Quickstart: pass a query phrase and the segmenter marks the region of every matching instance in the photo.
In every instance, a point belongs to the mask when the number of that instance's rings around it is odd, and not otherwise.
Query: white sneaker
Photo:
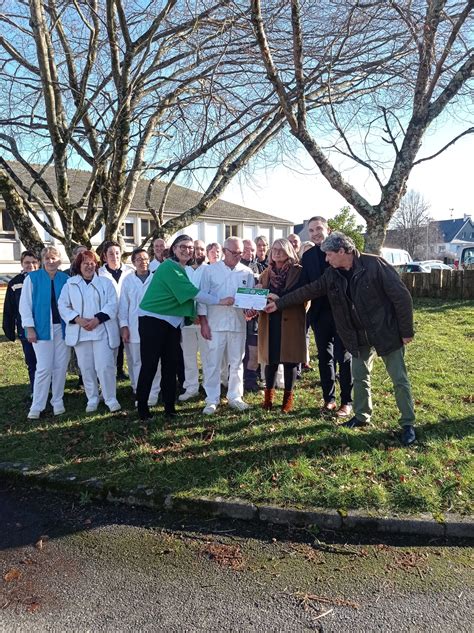
[[[158,399],[154,399],[152,400],[148,400],[148,402],[147,403],[149,407],[153,407],[157,406],[158,402]],[[136,405],[134,406],[137,406],[137,402]]]
[[[230,408],[240,411],[244,411],[250,408],[250,405],[240,399],[236,399],[228,402]]]
[[[89,413],[96,412],[98,408],[98,404],[88,404],[86,407],[86,413]]]
[[[64,405],[59,405],[61,406],[54,407],[53,410],[53,414],[56,416],[64,414],[66,411]]]
[[[118,401],[113,404],[109,406],[108,407],[111,413],[113,413],[121,410],[121,406]]]
[[[28,419],[33,420],[39,419],[40,417],[41,412],[36,410],[30,410],[27,416]]]
[[[188,401],[189,400],[199,395],[199,391],[185,391],[184,393],[178,396],[178,400],[182,402]]]
[[[202,413],[205,415],[211,415],[215,414],[217,409],[217,405],[215,404],[209,404],[203,409]]]

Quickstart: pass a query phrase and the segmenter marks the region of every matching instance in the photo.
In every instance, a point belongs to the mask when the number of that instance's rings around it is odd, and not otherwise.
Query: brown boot
[[[282,405],[281,410],[283,413],[287,413],[291,411],[293,407],[293,391],[289,391],[285,390],[284,392],[283,401]]]
[[[264,401],[263,405],[262,405],[265,410],[271,410],[273,406],[273,402],[275,393],[275,389],[271,389],[265,388],[264,397]]]

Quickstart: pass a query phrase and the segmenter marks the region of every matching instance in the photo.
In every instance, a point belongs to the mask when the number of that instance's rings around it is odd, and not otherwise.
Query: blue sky
[[[254,176],[252,185],[236,180],[230,184],[223,196],[226,200],[279,216],[299,223],[312,215],[319,214],[333,217],[347,202],[330,187],[326,180],[320,174],[312,161],[303,148],[299,153],[299,158],[306,171],[299,169],[299,173],[282,164],[270,169],[258,171]],[[460,217],[466,213],[474,216],[474,135],[467,135],[435,159],[423,163],[413,169],[408,182],[408,188],[420,192],[431,205],[430,212],[432,218],[437,220]],[[449,126],[448,125],[430,134],[425,138],[420,157],[428,155],[440,149],[451,137],[453,130],[457,133],[466,127]],[[356,167],[345,171],[345,178],[354,185],[373,203],[378,200],[378,189],[369,184],[365,171]]]

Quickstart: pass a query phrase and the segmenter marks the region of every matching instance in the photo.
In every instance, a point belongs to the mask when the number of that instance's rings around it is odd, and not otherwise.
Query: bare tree
[[[469,101],[466,96],[474,75],[474,54],[472,45],[474,0],[385,0],[361,3],[357,0],[288,0],[268,0],[262,9],[261,0],[251,0],[252,20],[264,66],[269,80],[277,94],[291,133],[305,148],[331,186],[353,206],[367,223],[366,250],[377,253],[383,244],[387,227],[405,192],[408,178],[413,167],[440,154],[464,135],[473,133],[472,110],[464,130],[430,156],[418,157],[424,136],[429,128],[444,115],[463,112]],[[345,178],[334,160],[338,157],[366,169],[367,177],[379,189],[379,200],[373,203]],[[317,84],[329,100],[325,118],[319,109],[316,117],[311,117],[307,107]],[[346,86],[346,99],[340,99],[341,89],[334,95],[334,87],[342,83]],[[281,43],[285,35],[292,42],[282,50]],[[332,29],[323,31],[323,22],[329,23]]]
[[[231,10],[229,0],[198,0],[193,4],[182,0],[82,0],[33,0],[25,1],[6,0],[0,19],[0,86],[4,97],[0,105],[0,150],[0,166],[9,179],[0,179],[0,189],[21,239],[26,243],[28,230],[22,220],[27,213],[50,235],[61,241],[69,252],[76,243],[87,243],[104,226],[106,239],[116,239],[132,204],[139,180],[145,176],[151,179],[147,204],[156,226],[154,235],[167,235],[187,225],[216,201],[234,175],[282,128],[283,118],[271,88],[259,86],[252,74],[251,49],[255,41],[241,13]],[[176,179],[199,173],[203,174],[204,190],[199,202],[179,217],[165,223],[164,214],[169,191]],[[72,199],[70,167],[88,169],[88,184]],[[153,186],[164,181],[169,184],[158,200],[153,195]],[[54,184],[45,176],[54,170]],[[17,191],[16,199],[10,195],[13,185]]]
[[[400,205],[393,217],[390,225],[393,230],[395,238],[402,248],[406,249],[416,259],[422,259],[426,249],[427,235],[429,231],[430,217],[429,212],[430,206],[419,192],[411,190],[401,199]]]

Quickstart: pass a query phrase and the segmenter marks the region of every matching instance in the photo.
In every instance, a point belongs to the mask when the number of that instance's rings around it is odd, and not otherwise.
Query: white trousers
[[[78,363],[81,370],[85,392],[88,400],[88,406],[98,406],[99,400],[99,396],[98,381],[99,381],[105,404],[110,407],[117,404],[116,389],[116,379],[115,350],[109,347],[107,338],[103,339],[79,342],[75,347]]]
[[[193,393],[198,392],[199,386],[199,372],[197,358],[198,351],[200,354],[201,362],[204,366],[204,360],[207,354],[207,342],[202,336],[200,332],[200,327],[182,327],[182,337],[181,346],[183,351],[183,355],[185,372],[185,379],[183,386],[185,390]]]
[[[33,344],[37,362],[33,391],[33,398],[31,406],[32,411],[43,411],[46,407],[49,390],[51,385],[52,396],[50,401],[53,408],[60,408],[63,404],[63,399],[66,376],[70,353],[70,348],[65,344],[62,333],[62,328],[61,324],[53,324],[53,340],[41,340]]]
[[[207,355],[203,358],[204,380],[204,387],[207,395],[206,400],[206,404],[219,404],[220,398],[222,359],[224,354],[226,354],[229,367],[229,375],[227,395],[228,400],[242,399],[243,393],[243,360],[245,352],[245,347],[246,333],[212,331],[212,339],[207,342]]]
[[[134,393],[136,392],[139,375],[141,367],[140,343],[124,343],[130,380]],[[160,390],[161,380],[161,361],[160,359],[158,366],[152,385],[148,402],[149,406],[155,406],[157,403]]]

